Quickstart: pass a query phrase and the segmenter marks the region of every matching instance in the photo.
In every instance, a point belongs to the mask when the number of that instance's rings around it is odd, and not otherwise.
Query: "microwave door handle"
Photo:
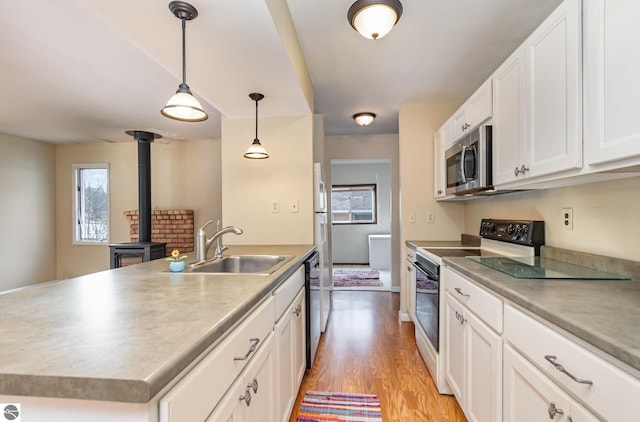
[[[467,178],[465,172],[465,165],[464,167],[465,160],[465,156],[467,148],[466,144],[465,146],[462,146],[460,164],[461,176],[462,176],[461,180],[465,183],[467,182]]]

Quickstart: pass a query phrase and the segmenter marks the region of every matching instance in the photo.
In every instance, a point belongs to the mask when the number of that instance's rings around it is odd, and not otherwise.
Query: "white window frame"
[[[332,196],[334,191],[352,191],[350,190],[358,191],[367,190],[371,192],[372,196],[372,208],[371,210],[372,220],[355,220],[351,217],[359,212],[350,208],[343,211],[349,216],[349,220],[340,220],[332,218],[336,212],[331,204],[332,225],[347,225],[370,224],[378,224],[377,184],[373,183],[368,183],[366,184],[350,184],[332,185]]]
[[[72,222],[72,244],[77,245],[99,245],[103,246],[109,243],[111,225],[110,224],[110,171],[108,163],[76,163],[72,165]],[[79,239],[79,221],[78,217],[79,203],[79,174],[82,169],[103,169],[107,171],[107,234],[106,239],[102,241],[92,240],[85,240]]]

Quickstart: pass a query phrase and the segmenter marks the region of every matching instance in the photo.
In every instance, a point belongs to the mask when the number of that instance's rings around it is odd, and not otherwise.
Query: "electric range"
[[[480,226],[481,246],[471,246],[460,243],[442,242],[442,246],[417,247],[416,252],[416,260],[413,264],[416,276],[415,295],[415,332],[417,345],[438,389],[441,394],[453,394],[445,379],[444,361],[439,357],[440,333],[444,331],[444,318],[440,318],[440,309],[444,309],[444,295],[440,295],[440,268],[445,257],[487,257],[504,256],[533,257],[538,254],[540,246],[544,244],[544,222],[528,220],[505,220],[483,219]]]

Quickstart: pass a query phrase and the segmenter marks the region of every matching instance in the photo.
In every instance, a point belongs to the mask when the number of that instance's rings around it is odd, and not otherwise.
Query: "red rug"
[[[376,270],[348,269],[344,269],[334,269],[333,274],[333,281],[334,287],[382,287],[383,283],[380,281],[379,272]]]
[[[380,403],[376,395],[372,394],[359,394],[328,392],[307,391],[304,397],[296,419],[297,422],[338,422],[342,421],[357,422],[382,422]]]

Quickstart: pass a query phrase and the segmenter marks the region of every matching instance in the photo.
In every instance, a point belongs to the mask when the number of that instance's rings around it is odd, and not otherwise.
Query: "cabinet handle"
[[[440,195],[444,192],[440,189],[438,189],[437,194]]]
[[[552,420],[554,419],[557,414],[563,415],[564,413],[562,409],[556,408],[556,406],[554,402],[551,402],[548,409],[549,418]]]
[[[567,418],[567,422],[573,422],[573,420],[571,416],[568,416]]]
[[[249,349],[245,355],[241,357],[234,357],[234,361],[238,361],[245,360],[255,351],[261,339],[257,338],[251,338],[250,341],[251,345]]]
[[[252,382],[252,383],[247,384],[247,388],[249,389],[249,388],[253,389],[254,393],[257,393],[259,385],[257,379],[254,378]]]
[[[245,394],[239,397],[239,401],[244,401],[247,407],[249,407],[251,402],[251,395],[249,390],[247,389],[245,392]]]
[[[454,290],[460,295],[464,297],[468,298],[471,296],[468,294],[466,294],[462,292],[460,288],[455,288]]]
[[[517,176],[520,174],[520,171],[518,167],[516,166],[514,170],[514,175]]]
[[[302,309],[301,310],[301,306],[302,305],[298,304],[293,312],[296,316],[297,318],[300,314]]]
[[[588,380],[583,380],[576,377],[565,369],[562,365],[556,362],[557,357],[552,355],[545,355],[545,359],[549,362],[560,372],[566,375],[574,381],[578,383],[592,385],[593,383],[592,381]]]
[[[455,314],[456,314],[456,318],[460,323],[463,326],[466,321],[466,319],[460,314],[456,311]]]
[[[530,170],[528,169],[530,168],[525,167],[525,165],[523,164],[520,169],[521,174],[523,174],[523,175]]]

